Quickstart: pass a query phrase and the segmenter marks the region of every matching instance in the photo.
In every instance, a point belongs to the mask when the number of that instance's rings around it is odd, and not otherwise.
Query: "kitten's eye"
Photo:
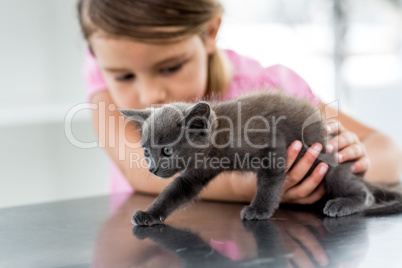
[[[171,147],[164,147],[163,150],[163,155],[168,156],[172,155],[173,153],[173,148]]]
[[[124,81],[129,81],[133,79],[134,79],[134,74],[130,73],[126,74],[120,76],[118,76],[115,78],[117,81],[126,82]]]
[[[163,74],[170,74],[175,72],[179,70],[180,70],[183,65],[183,63],[179,63],[181,64],[176,64],[176,65],[164,68],[163,68],[159,71]]]
[[[144,147],[144,155],[145,157],[149,157],[150,156],[148,148]]]

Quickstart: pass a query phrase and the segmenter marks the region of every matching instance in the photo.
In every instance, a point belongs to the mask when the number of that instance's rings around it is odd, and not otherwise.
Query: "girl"
[[[290,69],[280,65],[264,68],[257,62],[229,50],[221,50],[216,47],[215,39],[220,26],[223,9],[220,3],[214,0],[135,0],[131,1],[113,0],[78,0],[78,9],[81,28],[88,45],[85,62],[85,75],[87,83],[87,97],[90,102],[107,107],[106,116],[97,109],[93,111],[93,123],[98,136],[113,162],[111,168],[111,188],[113,192],[132,190],[145,193],[158,194],[168,185],[173,178],[162,180],[152,175],[145,166],[132,165],[133,156],[143,157],[142,147],[121,149],[119,145],[125,140],[140,141],[140,135],[135,129],[112,123],[122,118],[117,109],[142,109],[155,104],[161,104],[176,101],[196,101],[201,99],[216,98],[220,100],[234,98],[248,89],[262,87],[274,87],[308,99],[318,107],[323,105],[311,91],[306,82]],[[282,202],[290,203],[309,204],[316,202],[324,195],[325,189],[322,180],[328,168],[326,163],[319,164],[308,178],[300,182],[309,169],[320,150],[337,151],[338,162],[354,161],[353,172],[364,173],[367,180],[388,183],[397,182],[401,171],[402,154],[395,142],[383,134],[362,124],[339,111],[338,122],[331,122],[327,127],[328,133],[338,132],[338,136],[332,140],[323,149],[321,144],[314,144],[298,162],[294,163],[302,145],[300,141],[295,141],[288,149],[288,167],[287,178],[282,189]],[[256,174],[223,173],[213,180],[200,195],[203,199],[250,202],[255,193],[256,185]]]

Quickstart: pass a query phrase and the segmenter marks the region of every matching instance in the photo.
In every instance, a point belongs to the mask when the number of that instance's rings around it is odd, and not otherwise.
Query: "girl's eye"
[[[169,156],[173,154],[173,148],[171,147],[164,147],[163,149],[163,153],[165,156]]]
[[[119,76],[117,76],[116,79],[118,81],[128,81],[134,78],[134,74],[128,73],[130,74],[126,74]]]
[[[181,68],[183,65],[183,63],[182,63],[172,66],[164,68],[163,68],[159,71],[163,74],[170,74],[176,72],[181,69]]]
[[[149,155],[149,151],[148,148],[144,147],[144,155],[145,157],[149,157],[150,153]]]

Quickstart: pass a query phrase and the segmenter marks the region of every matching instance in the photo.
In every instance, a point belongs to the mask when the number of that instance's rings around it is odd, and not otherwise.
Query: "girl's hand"
[[[303,182],[299,184],[302,179],[308,172],[318,155],[323,149],[321,144],[317,143],[312,145],[307,152],[295,165],[292,169],[288,172],[300,152],[302,146],[301,142],[296,140],[288,147],[287,154],[288,154],[287,173],[285,181],[282,187],[282,196],[281,203],[311,204],[319,200],[325,193],[325,188],[322,181],[328,169],[328,164],[322,162],[318,164],[311,174]],[[339,163],[353,160],[357,161],[352,165],[352,172],[357,173],[363,173],[368,169],[370,162],[366,152],[365,146],[361,142],[356,134],[345,129],[339,121],[331,120],[327,122],[325,130],[330,134],[338,133],[338,135],[331,139],[326,146],[326,152],[332,152],[339,151],[335,156]]]
[[[316,215],[307,212],[290,210],[278,210],[275,214],[275,218],[284,218],[284,221],[273,221],[273,222],[277,228],[278,233],[282,243],[282,247],[286,254],[292,254],[292,258],[287,260],[287,267],[318,267],[313,263],[317,262],[321,267],[329,265],[329,258],[322,245],[319,238],[325,238],[327,233],[323,221],[319,219]]]
[[[298,184],[307,173],[322,149],[322,145],[318,143],[313,144],[303,156],[288,173],[288,171],[296,159],[302,147],[301,141],[296,140],[288,147],[287,152],[288,157],[285,182],[282,187],[282,193],[281,202],[284,203],[312,204],[319,200],[325,193],[325,188],[322,181],[328,169],[328,164],[324,163],[318,164],[310,176],[305,179],[301,184]]]
[[[326,129],[327,134],[331,134],[338,133],[338,135],[333,138],[327,143],[326,147],[326,151],[330,153],[334,151],[339,151],[335,156],[339,163],[342,163],[348,161],[355,160],[355,162],[352,166],[352,172],[355,173],[363,173],[363,174],[367,171],[371,164],[364,144],[360,140],[356,134],[350,131],[346,130],[340,122],[335,120],[328,120],[326,125]]]

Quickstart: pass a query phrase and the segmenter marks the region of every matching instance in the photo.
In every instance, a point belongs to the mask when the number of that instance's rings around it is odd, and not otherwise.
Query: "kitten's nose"
[[[157,171],[158,167],[150,167],[149,170],[151,173],[155,174]]]

